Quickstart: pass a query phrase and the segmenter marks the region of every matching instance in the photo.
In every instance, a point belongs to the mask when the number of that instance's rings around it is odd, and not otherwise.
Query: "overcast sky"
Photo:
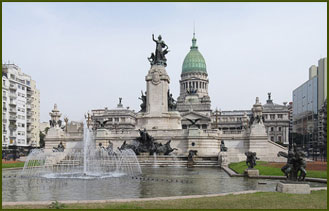
[[[279,103],[292,101],[292,91],[308,79],[308,68],[313,64],[317,65],[319,59],[327,56],[327,18],[326,3],[2,3],[2,45],[3,62],[13,62],[34,79],[40,92],[41,121],[49,121],[49,112],[56,102],[60,111],[71,120],[82,120],[84,113],[93,109],[116,107],[119,97],[123,98],[123,104],[137,111],[140,109],[140,91],[146,89],[145,77],[150,67],[147,58],[155,48],[155,44],[152,40],[152,33],[161,35],[169,47],[167,72],[170,77],[170,89],[176,99],[179,94],[179,83],[183,59],[189,51],[193,32],[193,22],[195,22],[197,44],[206,61],[209,80],[209,93],[212,103],[212,109],[230,110],[250,109],[255,101],[255,97],[259,96],[262,103],[266,101],[267,93],[271,92],[275,103]]]

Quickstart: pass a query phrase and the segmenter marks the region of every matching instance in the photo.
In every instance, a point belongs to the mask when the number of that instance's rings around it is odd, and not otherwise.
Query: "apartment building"
[[[38,146],[39,142],[39,131],[40,109],[40,93],[36,86],[36,82],[32,80],[30,76],[22,72],[18,66],[14,64],[2,64],[2,90],[3,94],[2,103],[2,130],[3,134],[2,139],[2,146],[16,145],[19,146]]]

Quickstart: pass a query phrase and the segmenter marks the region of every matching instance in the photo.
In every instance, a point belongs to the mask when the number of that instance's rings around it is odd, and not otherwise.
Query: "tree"
[[[44,148],[45,146],[45,140],[44,139],[46,135],[42,132],[40,131],[39,135],[40,139],[40,143],[39,141],[40,145],[40,148]]]

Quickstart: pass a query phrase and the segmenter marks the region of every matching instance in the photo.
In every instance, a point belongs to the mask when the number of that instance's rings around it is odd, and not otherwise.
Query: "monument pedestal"
[[[149,113],[144,113],[142,112],[138,113],[136,118],[137,122],[137,129],[144,129],[144,128],[148,130],[157,129],[163,130],[170,129],[181,129],[181,118],[180,114],[176,111],[172,111],[172,112],[163,113],[160,115],[153,115]]]
[[[282,181],[277,184],[276,189],[277,192],[287,193],[298,194],[310,194],[310,188],[309,184],[297,182],[291,182],[287,181],[287,182]]]
[[[245,168],[244,173],[247,177],[255,177],[259,176],[259,170],[255,169],[246,169]]]
[[[136,118],[137,124],[137,129],[145,129],[149,130],[156,129],[164,130],[169,129],[181,129],[181,117],[178,111],[170,111],[168,107],[169,86],[170,80],[165,68],[163,65],[152,65],[145,79],[147,84],[146,101],[146,108],[144,112],[139,112]]]

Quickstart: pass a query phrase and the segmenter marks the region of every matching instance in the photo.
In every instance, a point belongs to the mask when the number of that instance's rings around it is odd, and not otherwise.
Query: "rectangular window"
[[[283,118],[283,114],[278,114],[278,119],[282,119]]]
[[[270,137],[271,141],[274,141],[274,136],[272,136]]]
[[[119,118],[115,118],[115,122],[119,122]]]
[[[282,142],[282,137],[280,136],[278,136],[278,141],[281,142]]]
[[[278,127],[278,131],[281,131],[282,130],[281,127]]]
[[[271,127],[270,130],[273,131],[274,131],[274,127]]]

